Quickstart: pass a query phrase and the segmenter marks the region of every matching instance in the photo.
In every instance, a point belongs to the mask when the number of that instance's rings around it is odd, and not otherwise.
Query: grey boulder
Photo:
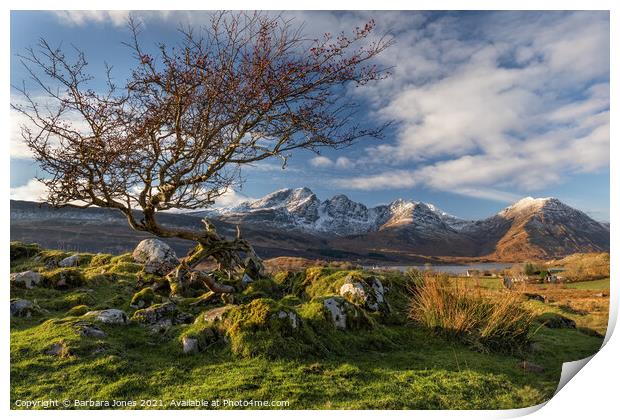
[[[17,286],[24,287],[28,289],[31,289],[40,284],[43,278],[39,273],[32,271],[26,271],[18,273],[11,273],[10,278],[11,283]]]
[[[14,317],[31,317],[36,314],[40,311],[38,307],[32,302],[28,300],[22,299],[12,299],[10,302],[10,315]]]
[[[202,315],[202,319],[206,322],[211,322],[220,321],[227,312],[236,305],[227,305],[222,307],[221,307],[210,310]],[[199,322],[200,318],[196,318],[196,322]]]
[[[199,351],[199,343],[198,339],[194,338],[187,337],[183,337],[182,340],[183,352],[186,354],[191,354],[198,353]]]
[[[60,261],[58,264],[61,267],[73,267],[78,265],[79,261],[79,256],[77,255],[72,255]]]
[[[372,311],[378,311],[387,308],[385,300],[385,290],[380,280],[374,276],[368,277],[364,277],[357,275],[348,275],[338,293],[349,302]]]
[[[191,315],[180,312],[177,308],[176,305],[170,302],[165,302],[167,303],[153,305],[147,308],[136,311],[132,317],[132,320],[137,322],[142,325],[146,326],[153,331],[159,331],[164,330],[173,325],[190,323],[192,319]]]
[[[180,263],[174,251],[165,243],[157,239],[146,239],[141,241],[134,250],[132,256],[136,262],[144,264],[144,272],[159,275],[166,275]]]
[[[105,324],[113,324],[122,325],[127,324],[128,318],[125,312],[121,310],[117,309],[107,309],[103,310],[90,311],[88,312],[82,317],[92,317],[101,322]]]

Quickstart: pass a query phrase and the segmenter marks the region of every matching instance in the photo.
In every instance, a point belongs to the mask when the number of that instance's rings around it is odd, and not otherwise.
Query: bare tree
[[[42,40],[19,57],[30,76],[30,85],[13,86],[24,99],[11,105],[29,121],[21,128],[24,140],[49,178],[40,179],[49,189],[48,202],[55,206],[102,207],[119,209],[133,229],[166,238],[180,238],[196,242],[197,246],[170,277],[176,282],[176,291],[180,293],[187,282],[199,280],[215,293],[233,292],[231,287],[217,283],[213,277],[193,269],[196,264],[207,257],[213,257],[228,274],[249,264],[242,257],[248,254],[254,264],[261,264],[249,243],[240,237],[226,240],[217,234],[212,224],[205,220],[205,230],[178,229],[165,226],[157,221],[158,212],[174,209],[200,209],[210,206],[216,198],[240,183],[240,167],[275,156],[281,158],[284,167],[291,150],[346,146],[363,137],[380,137],[385,126],[365,126],[357,122],[355,115],[360,106],[350,99],[349,88],[387,77],[388,71],[373,64],[371,60],[393,43],[388,37],[372,37],[374,21],[353,30],[351,35],[325,35],[320,39],[307,39],[293,21],[258,13],[220,12],[213,14],[208,25],[198,30],[187,28],[180,30],[181,39],[176,46],[159,45],[155,54],[150,54],[139,41],[140,25],[130,19],[131,38],[127,44],[135,62],[127,82],[119,86],[113,80],[111,67],[106,65],[105,87],[92,88],[94,82],[102,83],[87,72],[87,60],[84,52],[74,48],[69,53]]]

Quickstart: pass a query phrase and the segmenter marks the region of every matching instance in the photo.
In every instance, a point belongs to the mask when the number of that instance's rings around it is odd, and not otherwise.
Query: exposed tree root
[[[226,274],[230,280],[233,276],[240,273],[248,274],[252,279],[265,275],[262,260],[258,257],[253,248],[246,240],[241,238],[240,231],[237,226],[237,237],[231,241],[221,237],[215,232],[215,228],[208,220],[203,219],[206,229],[205,235],[199,239],[198,244],[181,262],[167,277],[171,291],[171,296],[185,296],[191,287],[201,286],[216,294],[235,294],[235,287],[217,282],[214,273],[196,269],[200,263],[210,258],[214,259],[218,264],[217,270]]]

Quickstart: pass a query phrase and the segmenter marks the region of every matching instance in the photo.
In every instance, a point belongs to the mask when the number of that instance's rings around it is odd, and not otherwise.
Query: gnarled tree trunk
[[[215,227],[205,219],[203,219],[206,229],[204,236],[197,238],[198,245],[183,258],[178,266],[171,272],[167,276],[171,291],[171,296],[185,296],[190,288],[195,286],[204,287],[208,292],[203,299],[209,299],[214,295],[231,294],[236,292],[233,286],[221,284],[217,280],[215,272],[224,273],[230,280],[231,276],[248,274],[253,278],[263,275],[264,268],[261,260],[257,255],[253,248],[246,240],[241,238],[240,231],[237,226],[237,238],[228,240],[216,234]],[[211,258],[217,262],[217,270],[210,272],[197,269],[198,264]]]

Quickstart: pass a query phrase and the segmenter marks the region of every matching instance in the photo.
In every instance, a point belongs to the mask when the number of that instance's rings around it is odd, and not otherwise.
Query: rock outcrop
[[[144,272],[159,275],[166,275],[180,263],[174,251],[165,243],[157,239],[145,239],[138,244],[134,250],[132,256],[136,262],[144,264]]]
[[[374,276],[370,277],[358,275],[349,275],[340,289],[339,294],[351,303],[372,311],[378,311],[386,308],[386,304],[384,295],[385,291],[383,285],[379,279]]]
[[[168,302],[161,304],[156,304],[144,309],[141,309],[135,312],[131,319],[147,327],[152,330],[164,330],[173,325],[189,323],[192,321],[192,317],[179,311],[175,304],[170,302]]]
[[[103,310],[89,311],[82,317],[87,318],[91,317],[105,324],[113,324],[122,325],[127,324],[128,318],[125,312],[121,310],[117,309],[107,309]]]
[[[78,265],[79,263],[79,256],[77,255],[72,255],[59,261],[58,266],[63,267],[73,267]]]
[[[347,316],[345,308],[346,301],[335,298],[328,298],[323,301],[324,308],[328,311],[331,316],[332,321],[335,327],[339,329],[346,329],[347,325]]]
[[[11,284],[29,289],[31,289],[40,284],[43,279],[40,273],[32,271],[26,271],[18,273],[11,273],[10,280]]]
[[[222,320],[223,316],[230,310],[236,306],[234,304],[225,306],[213,309],[201,315],[202,320],[206,322],[213,322]],[[199,318],[197,318],[195,322],[199,322]]]
[[[40,310],[34,303],[28,300],[24,299],[12,299],[10,302],[10,315],[14,317],[31,317],[38,314]]]
[[[191,354],[198,353],[199,351],[199,340],[195,338],[187,337],[183,337],[182,340],[183,352],[186,354]]]

